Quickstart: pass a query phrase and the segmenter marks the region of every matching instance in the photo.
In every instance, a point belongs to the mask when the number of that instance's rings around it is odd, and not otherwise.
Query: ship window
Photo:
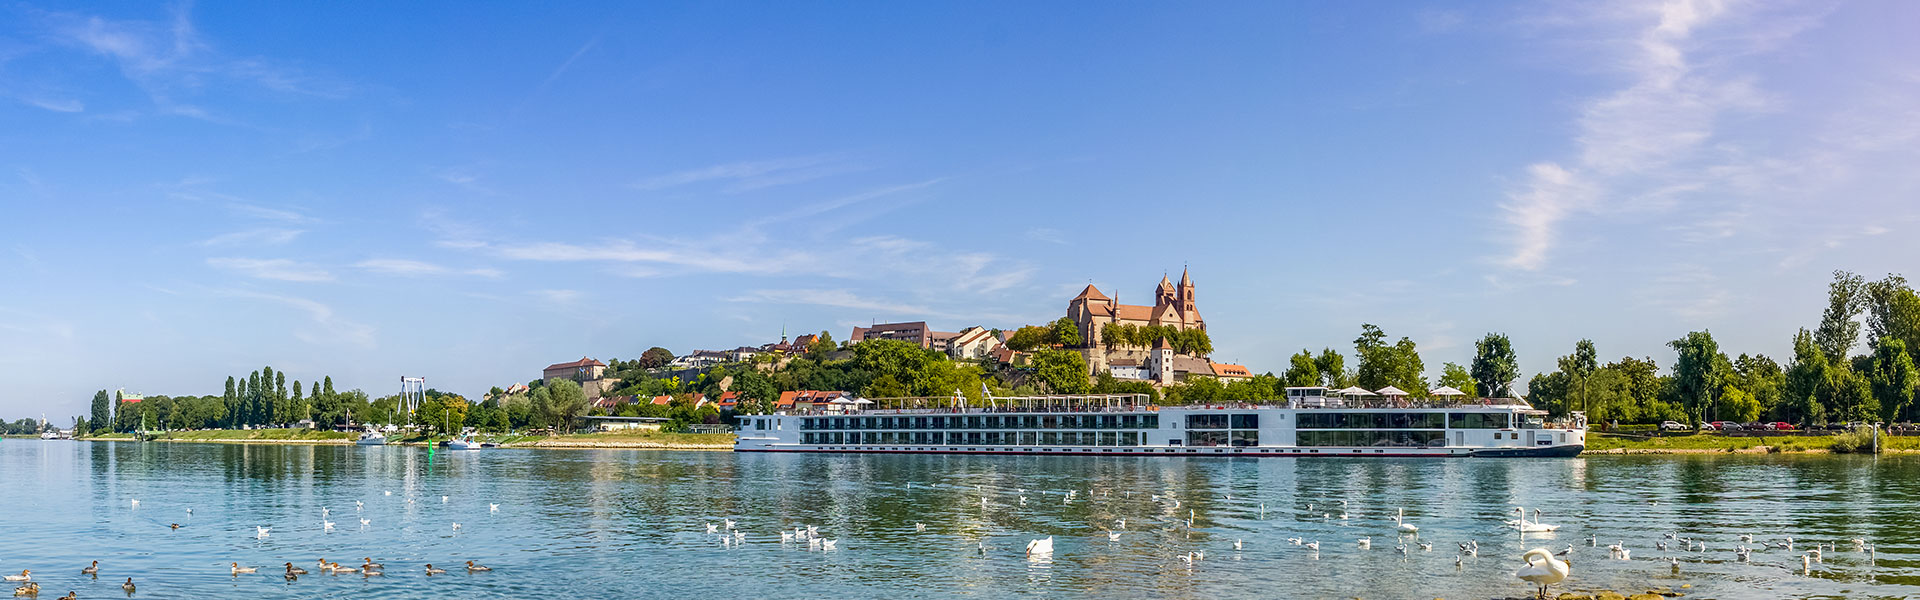
[[[997,416],[990,416],[985,418],[985,428],[992,429],[997,429],[1001,428],[1001,418]]]
[[[1468,413],[1452,413],[1448,415],[1448,426],[1455,429],[1499,429],[1507,426],[1507,418],[1505,414],[1476,413],[1470,412]]]
[[[1187,416],[1186,425],[1187,429],[1226,429],[1228,424],[1227,415],[1221,414],[1193,414]]]
[[[1122,415],[1120,418],[1120,427],[1126,429],[1133,429],[1139,427],[1139,417],[1136,415]]]
[[[1137,432],[1121,432],[1120,445],[1131,446],[1139,445],[1140,441],[1140,434]]]
[[[1142,428],[1157,429],[1160,427],[1159,420],[1159,415],[1141,415]]]
[[[1258,414],[1235,414],[1231,416],[1231,428],[1236,429],[1258,429]]]

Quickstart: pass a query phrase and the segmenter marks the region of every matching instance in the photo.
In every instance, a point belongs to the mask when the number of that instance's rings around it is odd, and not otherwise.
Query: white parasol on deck
[[[1377,395],[1390,397],[1397,396],[1407,396],[1411,394],[1394,386],[1389,386],[1376,391]]]
[[[1355,386],[1351,386],[1334,392],[1337,394],[1344,396],[1366,396],[1375,395],[1374,392]]]
[[[1429,395],[1446,397],[1455,396],[1463,396],[1467,393],[1449,386],[1442,386],[1429,391]]]

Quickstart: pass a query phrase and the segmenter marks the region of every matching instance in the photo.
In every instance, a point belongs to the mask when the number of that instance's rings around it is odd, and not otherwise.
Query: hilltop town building
[[[604,378],[605,364],[595,359],[584,357],[577,361],[552,364],[543,369],[542,380],[547,383],[562,379],[574,381],[580,385],[587,398],[596,400],[616,387],[620,380],[616,378]]]
[[[1075,323],[1082,338],[1081,351],[1094,375],[1104,371],[1120,379],[1146,380],[1162,385],[1185,380],[1193,376],[1217,377],[1225,380],[1252,377],[1244,366],[1210,362],[1205,355],[1177,354],[1165,339],[1157,340],[1148,348],[1119,345],[1109,348],[1100,342],[1104,328],[1120,325],[1170,327],[1180,330],[1207,330],[1207,324],[1197,310],[1195,286],[1188,272],[1184,271],[1177,285],[1165,276],[1154,290],[1154,305],[1122,305],[1090,284],[1068,303],[1066,317]]]

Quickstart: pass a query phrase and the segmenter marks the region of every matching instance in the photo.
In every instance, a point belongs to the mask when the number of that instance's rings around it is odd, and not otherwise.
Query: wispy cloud
[[[376,273],[407,276],[443,275],[454,274],[490,278],[499,278],[504,275],[500,270],[489,268],[455,269],[433,263],[409,259],[387,258],[377,258],[359,261],[352,266],[356,268]]]
[[[222,234],[197,242],[196,245],[205,247],[224,246],[272,246],[283,245],[292,241],[304,233],[305,230],[272,228],[256,228]]]
[[[115,62],[122,74],[148,94],[159,113],[222,122],[227,120],[192,102],[193,98],[220,92],[220,84],[239,83],[283,93],[334,98],[345,96],[352,87],[335,80],[316,76],[266,58],[224,56],[214,50],[214,46],[203,39],[192,20],[187,5],[179,5],[165,21],[114,20],[92,15],[65,13],[40,14],[42,25],[54,38]]]
[[[223,257],[207,258],[208,265],[218,268],[237,272],[254,278],[296,282],[326,282],[334,280],[333,274],[319,267],[286,259],[266,259]]]
[[[1024,236],[1029,240],[1039,242],[1060,245],[1068,244],[1064,233],[1058,229],[1041,227],[1027,229]]]
[[[654,191],[695,184],[721,182],[730,183],[723,191],[738,192],[798,183],[846,173],[862,171],[865,167],[849,162],[841,156],[828,154],[767,160],[729,163],[647,177],[632,184],[633,189],[644,191]]]
[[[1637,210],[1667,211],[1682,199],[1729,182],[1708,180],[1714,174],[1728,174],[1726,148],[1713,146],[1717,125],[1729,111],[1767,110],[1772,100],[1730,58],[1764,50],[1809,25],[1803,20],[1785,19],[1786,26],[1749,27],[1723,2],[1669,0],[1616,11],[1610,7],[1565,22],[1585,25],[1625,23],[1637,29],[1615,38],[1602,33],[1606,69],[1626,75],[1627,85],[1583,103],[1576,120],[1572,159],[1532,163],[1500,208],[1514,236],[1502,264],[1531,271],[1546,265],[1559,241],[1567,236],[1563,226],[1576,215]],[[1722,219],[1708,227],[1723,233],[1738,220]],[[1699,34],[1716,26],[1711,36]]]
[[[76,99],[54,99],[35,96],[21,97],[21,101],[29,105],[55,112],[70,113],[79,113],[85,110],[85,104]]]
[[[293,210],[263,206],[241,202],[228,203],[228,208],[235,213],[256,219],[278,221],[290,223],[305,223],[317,221],[314,218]]]
[[[751,302],[785,304],[802,304],[871,311],[891,315],[928,315],[937,312],[929,307],[920,305],[867,298],[846,289],[824,289],[800,288],[796,289],[755,289],[743,295],[726,298],[729,302]]]
[[[264,300],[284,305],[305,313],[315,327],[295,329],[294,334],[296,338],[309,343],[326,345],[342,343],[369,348],[374,347],[376,328],[341,317],[330,306],[311,299],[242,290],[222,289],[214,291],[215,295]]]
[[[562,306],[571,306],[580,300],[583,296],[582,291],[570,289],[541,289],[529,291],[529,294],[546,302]]]

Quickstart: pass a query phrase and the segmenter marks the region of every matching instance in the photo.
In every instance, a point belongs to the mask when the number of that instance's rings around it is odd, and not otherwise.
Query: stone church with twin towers
[[[1230,379],[1251,376],[1244,366],[1213,363],[1204,355],[1179,354],[1163,339],[1147,348],[1117,345],[1111,349],[1101,343],[1103,328],[1120,325],[1170,327],[1182,330],[1194,329],[1205,330],[1207,324],[1196,309],[1195,286],[1185,269],[1177,285],[1164,275],[1153,292],[1153,305],[1122,304],[1090,284],[1068,303],[1066,316],[1075,323],[1082,338],[1081,350],[1092,373],[1111,372],[1116,378],[1142,380],[1163,384],[1184,380],[1190,376],[1199,375]]]

